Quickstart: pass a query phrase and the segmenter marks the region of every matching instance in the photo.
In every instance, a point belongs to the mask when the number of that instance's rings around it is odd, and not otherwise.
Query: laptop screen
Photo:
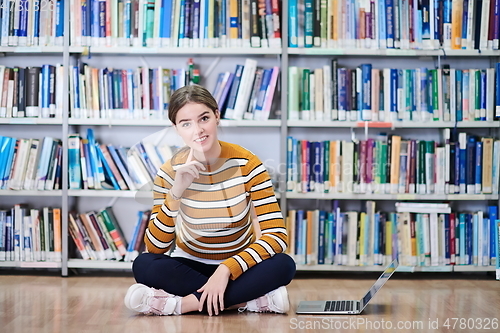
[[[362,309],[366,306],[377,292],[387,281],[389,279],[396,269],[398,265],[398,262],[399,261],[395,260],[387,267],[379,278],[362,299]]]

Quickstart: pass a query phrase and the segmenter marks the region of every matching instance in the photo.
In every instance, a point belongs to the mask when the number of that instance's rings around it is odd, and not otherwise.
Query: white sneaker
[[[285,286],[282,286],[254,300],[248,301],[246,306],[239,309],[240,313],[246,310],[253,312],[264,312],[287,313],[289,310],[289,300],[287,290]]]
[[[125,306],[129,309],[143,314],[164,315],[180,315],[180,306],[177,310],[178,303],[180,305],[180,296],[175,296],[166,292],[165,291],[148,287],[142,284],[133,284],[128,290],[124,300]]]

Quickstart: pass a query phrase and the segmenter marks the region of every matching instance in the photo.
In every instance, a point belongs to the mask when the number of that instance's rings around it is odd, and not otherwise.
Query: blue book
[[[289,47],[298,47],[298,11],[297,0],[289,0],[288,3],[288,8],[289,12],[288,19],[289,32],[288,41]]]
[[[428,0],[422,0],[421,2],[422,26],[421,24],[422,32],[422,39],[423,43],[426,43],[426,41],[430,41],[431,36],[430,25],[430,1]]]
[[[391,67],[390,72],[390,111],[391,117],[392,118],[387,121],[397,121],[398,119],[398,70]]]
[[[490,265],[495,265],[495,261],[497,257],[497,248],[495,244],[498,238],[495,238],[495,232],[498,215],[498,207],[496,206],[489,206],[488,209],[488,217],[490,221],[490,236],[489,240],[490,250],[489,248],[490,256]],[[498,261],[497,260],[496,265],[498,265]]]
[[[106,20],[101,18],[106,18],[106,0],[99,0],[98,7],[97,22],[98,28],[97,26],[98,31],[98,35],[94,37],[99,37],[99,40],[106,38]]]
[[[494,230],[495,240],[494,245],[495,243],[496,257],[496,265],[495,263],[496,271],[496,279],[500,281],[500,220],[495,220],[494,223]]]
[[[218,104],[220,110],[225,110],[226,102],[227,102],[227,98],[231,89],[234,79],[235,76],[234,73],[230,73],[227,81],[222,91],[219,102],[219,106]]]
[[[375,212],[373,224],[372,226],[374,235],[374,242],[372,245],[372,249],[366,249],[370,252],[367,253],[373,252],[374,265],[375,264],[379,264],[380,247],[379,246],[380,238],[379,240],[380,234],[380,213],[377,212],[376,214]]]
[[[97,153],[93,131],[91,128],[87,128],[87,133],[88,147],[90,163],[95,184],[95,189],[100,189],[101,181],[105,181],[104,172],[102,167],[102,163],[100,160],[99,154]]]
[[[313,160],[311,164],[312,170],[312,175],[311,175],[314,183],[314,187],[311,188],[311,191],[320,192],[320,187],[322,183],[321,180],[322,167],[321,158],[321,146],[320,142],[316,141],[312,142],[311,143],[311,151],[313,158]]]
[[[96,179],[95,172],[92,166],[93,164],[93,159],[91,154],[90,151],[88,140],[85,140],[87,141],[83,143],[83,148],[86,161],[86,165],[81,167],[86,167],[87,180],[88,186],[91,189],[95,188],[94,184]]]
[[[179,46],[183,46],[184,41],[183,40],[185,37],[184,33],[185,19],[185,0],[180,0],[180,10],[179,27],[178,38],[179,42]]]
[[[130,0],[126,0],[124,5],[124,9],[123,13],[124,17],[123,22],[123,35],[126,41],[126,45],[130,45],[130,40],[132,37],[131,25],[132,15],[132,1]],[[163,18],[162,20],[162,25],[163,23]]]
[[[81,184],[82,180],[81,175],[82,175],[81,170],[82,166],[80,160],[80,139],[78,135],[69,135],[68,142],[68,173],[69,189],[82,189]]]
[[[49,162],[52,149],[53,145],[57,143],[53,138],[49,137],[44,137],[42,145],[38,164],[37,168],[36,185],[37,190],[45,190],[45,182],[47,175]]]
[[[91,39],[90,44],[95,46],[92,41],[98,40],[99,34],[99,23],[100,15],[99,2],[102,0],[89,0],[91,1],[90,12],[90,35]]]
[[[313,7],[313,2],[316,0],[304,0],[305,7],[304,14],[304,45],[306,48],[313,47],[314,45],[314,19],[315,13]]]
[[[109,144],[108,143],[107,147],[110,154],[118,169],[120,173],[124,179],[127,185],[130,190],[135,190],[135,186],[134,183],[128,173],[126,168],[113,145]]]
[[[450,247],[450,214],[444,214],[444,246],[445,252],[444,254],[445,264],[449,266],[451,258]]]
[[[1,32],[1,39],[4,40],[8,40],[9,36],[9,32],[10,12],[10,2],[8,6],[7,4],[6,6],[4,2],[2,2],[3,6],[0,7],[2,9]]]
[[[469,74],[470,74],[468,70],[464,70],[463,72],[462,89],[462,96],[463,100],[467,100],[469,104],[473,102],[474,96],[470,96],[469,91],[470,83]],[[469,110],[463,108],[462,113],[462,120],[471,120],[473,119],[469,119]]]
[[[318,259],[317,257],[318,264],[324,264],[325,262],[325,214],[326,212],[321,210],[320,212],[319,210],[319,217],[318,246]]]
[[[19,11],[19,23],[18,36],[21,37],[27,38],[28,34],[28,20],[29,4],[28,0],[21,0],[18,4],[19,8],[18,13]]]
[[[372,120],[371,90],[372,90],[372,64],[361,64],[360,69],[361,67],[362,85],[361,94],[360,98],[361,102],[361,120],[368,121]]]
[[[8,154],[7,152],[10,148],[10,140],[12,140],[8,137],[0,136],[0,190],[2,187],[3,181],[3,177],[5,170],[7,162],[7,158]]]
[[[171,29],[172,7],[172,0],[162,0],[161,26],[160,29],[161,37],[164,38],[170,38],[171,36]]]
[[[232,118],[236,101],[241,80],[241,76],[243,72],[244,66],[239,64],[235,68],[233,83],[232,83],[230,92],[228,98],[228,102],[226,108],[224,112],[222,112],[221,117],[223,117]]]
[[[463,87],[463,71],[458,69],[456,71],[456,121],[463,121],[463,98],[462,100],[463,93],[462,95]]]
[[[459,133],[459,150],[458,154],[459,158],[458,162],[459,168],[459,193],[463,194],[467,193],[467,139],[465,133]]]
[[[459,263],[462,264],[466,264],[466,215],[468,214],[462,213],[459,216],[459,234],[458,232],[459,238],[459,258],[460,256]]]
[[[257,114],[263,110],[263,108],[265,101],[265,95],[271,79],[273,70],[271,69],[265,69],[263,73],[262,81],[259,90],[257,98],[257,101],[255,109],[255,113]]]
[[[467,214],[466,217],[466,224],[467,228],[466,233],[466,250],[467,256],[468,262],[467,260],[466,264],[470,265],[472,264],[473,256],[473,215],[471,214]]]
[[[348,120],[347,117],[347,112],[348,108],[347,101],[347,68],[339,68],[338,71],[338,119],[342,121]]]
[[[473,13],[468,13],[468,11],[469,1],[473,1],[475,0],[463,0],[463,4],[462,21],[462,30],[460,35],[463,41],[467,39],[468,22],[468,16],[471,15],[472,17]],[[462,49],[465,49],[467,47],[462,47]],[[477,5],[477,1],[475,5],[476,7]]]
[[[138,235],[141,227],[142,220],[144,212],[140,211],[138,213],[138,218],[132,235],[131,240],[128,245],[127,250],[127,254],[132,254],[134,251],[134,247],[137,240]]]
[[[59,37],[62,38],[64,33],[64,12],[65,0],[57,0],[56,7],[56,11],[57,17],[56,26],[55,37]]]
[[[476,157],[476,139],[473,135],[469,135],[467,141],[466,155],[465,159],[466,163],[466,187],[467,185],[466,194],[475,194],[475,187],[476,177],[475,179],[476,163],[475,161]],[[479,164],[483,161],[480,159]]]
[[[479,120],[482,121],[486,121],[487,105],[487,93],[488,89],[487,84],[487,75],[486,70],[481,70],[481,83],[480,94],[481,102],[480,116]]]
[[[385,0],[386,23],[386,32],[387,48],[394,48],[394,11],[393,0]]]
[[[94,0],[81,0],[81,10],[82,38],[82,42],[84,46],[88,46],[89,45],[89,41],[88,39],[91,35],[91,8],[92,2],[90,2]]]
[[[479,246],[478,242],[479,238],[479,233],[478,235],[479,229],[479,225],[478,214],[476,213],[477,214],[473,214],[471,222],[472,222],[472,258],[471,263],[477,266],[478,260]]]
[[[378,42],[380,46],[381,49],[385,49],[387,46],[386,24],[386,12],[385,1],[377,1],[378,11],[378,20],[376,20],[378,25]],[[371,14],[374,15],[374,13]]]
[[[474,172],[475,180],[475,189],[474,193],[479,195],[482,191],[482,155],[483,145],[481,140],[477,140],[476,143],[475,152],[475,156],[474,160],[475,164],[475,174]]]
[[[495,119],[496,119],[500,118],[500,74],[499,76],[500,70],[500,63],[496,63],[495,66],[495,70],[496,76],[495,81]]]
[[[296,243],[295,252],[296,256],[297,264],[303,264],[305,263],[305,259],[306,247],[304,241],[305,241],[305,237],[303,237],[304,233],[304,223],[303,225],[304,215],[305,215],[303,210],[297,210],[296,221]]]
[[[443,0],[435,0],[434,5],[432,9],[434,12],[434,31],[431,32],[434,40],[438,42],[435,42],[440,44],[441,37],[440,32],[443,30],[440,31],[440,27],[442,27],[443,18],[442,16],[442,12],[444,8]],[[464,9],[465,7],[465,1],[467,1],[468,0],[464,0]],[[435,49],[435,44],[431,46]]]
[[[103,153],[99,145],[95,143],[94,147],[99,157],[102,162],[104,175],[105,176],[105,180],[108,179],[111,183],[112,186],[114,190],[120,190],[120,188],[117,180],[113,174],[110,166],[105,158]],[[105,188],[108,189],[112,189],[110,188]]]

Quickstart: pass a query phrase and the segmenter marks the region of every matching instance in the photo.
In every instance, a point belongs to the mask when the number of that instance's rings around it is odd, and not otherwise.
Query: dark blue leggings
[[[147,286],[162,290],[178,296],[186,296],[193,293],[200,300],[201,294],[196,291],[202,287],[216,270],[219,265],[211,265],[180,257],[172,257],[162,254],[142,253],[134,260],[132,269],[136,281]],[[273,290],[290,283],[296,272],[295,262],[286,254],[279,253],[250,268],[235,280],[229,280],[224,297],[224,305],[228,307],[255,299]]]

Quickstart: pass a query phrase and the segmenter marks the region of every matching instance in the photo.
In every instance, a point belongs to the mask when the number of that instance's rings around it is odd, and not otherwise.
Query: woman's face
[[[177,111],[175,127],[178,133],[186,144],[193,149],[195,158],[200,161],[204,161],[210,158],[218,157],[219,143],[218,145],[217,127],[219,116],[218,110],[214,113],[210,108],[203,104],[195,103],[190,102]]]

